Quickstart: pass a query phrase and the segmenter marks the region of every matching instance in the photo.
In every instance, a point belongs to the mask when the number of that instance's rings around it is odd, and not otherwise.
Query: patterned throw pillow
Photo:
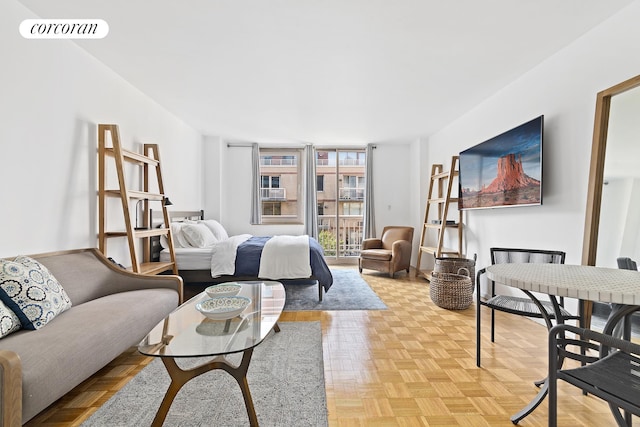
[[[15,331],[19,330],[21,328],[21,324],[17,315],[4,304],[0,300],[0,338],[4,337]]]
[[[19,256],[14,261],[0,260],[0,300],[17,315],[24,329],[36,330],[42,327],[56,316],[71,307],[71,301],[62,287],[46,267],[34,259],[24,256]]]

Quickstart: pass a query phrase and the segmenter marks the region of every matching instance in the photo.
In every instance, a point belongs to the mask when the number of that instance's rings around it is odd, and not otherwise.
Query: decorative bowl
[[[196,309],[208,318],[217,320],[230,319],[240,314],[251,302],[250,298],[239,296],[227,296],[223,297],[216,297],[204,300],[196,304]]]
[[[205,291],[209,297],[214,298],[212,297],[235,296],[240,292],[242,287],[240,284],[234,283],[222,283],[224,284],[219,284],[207,287]]]

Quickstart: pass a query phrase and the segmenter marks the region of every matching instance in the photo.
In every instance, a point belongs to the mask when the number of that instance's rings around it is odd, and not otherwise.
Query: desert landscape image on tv
[[[460,188],[459,207],[463,209],[486,208],[529,205],[538,205],[542,203],[541,179],[542,169],[542,116],[524,124],[460,153]]]

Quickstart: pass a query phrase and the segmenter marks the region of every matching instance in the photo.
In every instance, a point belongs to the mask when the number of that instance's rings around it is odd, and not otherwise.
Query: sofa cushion
[[[0,300],[17,315],[24,329],[35,330],[44,326],[60,313],[71,307],[71,302],[65,291],[55,278],[44,265],[29,257],[19,256],[12,261],[8,260],[0,260]]]
[[[5,336],[20,329],[21,325],[20,321],[16,314],[3,303],[0,300],[0,338]]]
[[[381,249],[369,249],[361,251],[361,258],[376,260],[387,261],[391,260],[392,254],[391,250]]]

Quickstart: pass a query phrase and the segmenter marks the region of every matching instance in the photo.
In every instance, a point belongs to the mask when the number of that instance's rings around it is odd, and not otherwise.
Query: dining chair
[[[618,257],[617,260],[617,264],[619,269],[635,270],[639,269],[637,268],[637,264],[635,261],[628,257]]]
[[[522,297],[496,294],[494,281],[490,281],[489,296],[485,301],[481,299],[481,275],[485,273],[487,269],[482,269],[477,272],[476,289],[476,299],[477,303],[476,314],[476,364],[479,368],[481,364],[481,306],[485,306],[491,309],[491,342],[495,342],[495,310],[527,317],[544,318],[536,304],[527,296]],[[564,251],[536,249],[507,248],[490,247],[491,264],[514,263],[547,263],[564,264],[566,255]],[[564,299],[560,298],[559,304],[563,320],[580,319],[580,315],[575,315],[564,308]],[[541,301],[549,319],[555,319],[555,312],[551,301]],[[547,325],[549,329],[553,325]]]
[[[630,340],[631,336],[631,332],[634,313],[628,315],[624,318],[623,322],[617,324],[614,328],[612,334],[615,337]],[[619,269],[633,270],[637,272],[637,263],[629,257],[617,257],[617,264]],[[613,310],[615,308],[613,304],[611,304]]]
[[[640,377],[637,372],[640,361],[640,345],[591,330],[568,325],[556,325],[549,331],[549,367],[548,378],[549,382],[548,393],[549,400],[548,425],[552,427],[557,426],[557,380],[560,379],[583,390],[584,394],[590,394],[598,397],[608,403],[617,425],[621,427],[632,425],[632,414],[640,417]],[[578,368],[561,368],[565,358],[582,362]],[[573,351],[580,348],[580,352]]]

